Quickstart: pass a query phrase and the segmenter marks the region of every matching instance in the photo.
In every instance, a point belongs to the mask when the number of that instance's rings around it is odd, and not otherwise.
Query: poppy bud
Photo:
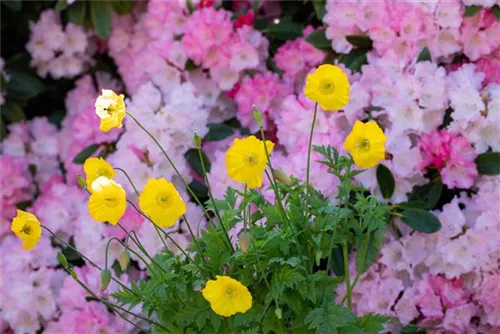
[[[122,271],[124,271],[127,269],[130,259],[130,254],[128,250],[124,249],[120,254],[118,261],[120,265]]]
[[[246,231],[242,231],[239,235],[239,246],[242,253],[245,254],[247,253],[251,242],[251,234]]]
[[[284,184],[289,185],[289,186],[293,184],[293,182],[291,178],[281,169],[273,169],[272,173],[277,180]]]
[[[282,318],[282,312],[281,307],[280,309],[279,307],[275,309],[275,314],[277,318],[281,320]]]
[[[106,290],[110,282],[111,278],[111,272],[106,268],[102,270],[100,276],[100,287],[102,291]]]

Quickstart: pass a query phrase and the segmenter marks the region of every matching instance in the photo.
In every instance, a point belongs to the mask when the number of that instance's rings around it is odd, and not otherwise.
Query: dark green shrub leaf
[[[438,218],[433,214],[428,211],[420,209],[407,208],[402,211],[402,216],[401,218],[403,222],[415,230],[424,233],[433,233],[437,231],[441,228],[441,224]]]
[[[57,11],[61,11],[65,10],[68,6],[68,4],[66,0],[59,0],[56,5],[55,8]]]
[[[109,35],[111,28],[111,13],[108,6],[106,2],[100,1],[90,1],[90,7],[91,19],[94,29],[96,33],[100,38],[105,39]]]
[[[391,198],[394,192],[395,188],[395,179],[392,173],[385,165],[379,164],[377,168],[376,173],[377,181],[383,197],[387,199]]]
[[[271,37],[282,40],[292,40],[302,36],[303,25],[299,23],[291,21],[291,19],[287,18],[282,18],[276,25],[272,22],[268,24],[268,25],[264,31]]]
[[[500,174],[500,152],[486,152],[478,155],[475,161],[479,173],[485,175],[496,175]]]
[[[2,1],[2,4],[14,11],[21,11],[22,7],[22,1],[20,0],[5,0],[7,1]]]
[[[496,5],[492,7],[492,12],[496,20],[500,20],[500,6],[498,5]]]
[[[371,40],[369,36],[365,35],[348,35],[350,36],[346,36],[347,41],[357,48],[362,49],[370,50],[373,46],[373,42]]]
[[[331,41],[327,39],[327,38],[325,33],[326,29],[318,29],[320,30],[313,31],[311,34],[307,36],[306,41],[312,45],[319,49],[326,50],[331,50]]]
[[[188,162],[189,166],[201,176],[203,175],[203,170],[199,156],[198,150],[196,149],[191,149],[186,152],[185,156]],[[203,151],[201,151],[204,163],[206,170],[207,173],[209,173],[211,168],[211,164],[209,159]]]
[[[114,0],[116,1],[111,1],[110,3],[113,9],[117,14],[122,15],[130,13],[134,7],[135,3],[133,0]]]
[[[319,0],[314,0],[312,1],[316,16],[319,21],[322,21],[326,11],[325,6],[325,1]]]
[[[86,10],[86,2],[82,1],[76,1],[68,7],[66,13],[67,11],[68,19],[69,21],[77,25],[83,25],[85,20]]]
[[[430,61],[432,60],[430,50],[426,47],[424,47],[420,53],[417,59],[417,62],[426,61]]]
[[[339,61],[354,72],[359,72],[361,69],[362,65],[368,64],[367,63],[367,54],[366,56],[367,51],[366,50],[358,49],[354,49],[348,54],[344,54],[340,57]]]
[[[219,141],[227,138],[233,135],[234,131],[234,129],[230,126],[224,123],[210,123],[206,125],[209,129],[209,131],[205,136],[204,140],[209,141]]]
[[[74,157],[72,162],[76,164],[83,164],[87,158],[91,157],[97,150],[99,147],[99,145],[97,144],[92,144],[83,149],[83,150]]]
[[[45,90],[45,87],[42,81],[32,74],[16,70],[9,70],[10,78],[6,86],[8,95],[20,99],[28,99],[32,98],[36,96]]]
[[[477,14],[483,7],[480,5],[474,5],[470,6],[466,6],[464,16],[467,17],[471,17]]]
[[[14,103],[8,103],[10,104],[6,104],[2,105],[1,110],[1,114],[11,123],[15,123],[23,120],[26,118],[24,113],[20,106],[18,104]]]
[[[428,206],[428,208],[433,209],[438,203],[442,193],[443,189],[443,184],[440,178],[439,180],[434,183],[431,187],[429,191],[427,202]]]

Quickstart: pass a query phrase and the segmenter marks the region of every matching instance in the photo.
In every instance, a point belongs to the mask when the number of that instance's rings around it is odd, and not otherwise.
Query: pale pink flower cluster
[[[347,37],[351,35],[367,35],[373,42],[374,49],[380,56],[389,51],[395,52],[399,58],[406,62],[415,59],[424,47],[428,47],[433,58],[448,61],[455,55],[462,52],[473,62],[482,56],[487,55],[500,46],[500,42],[497,37],[500,31],[500,23],[494,19],[491,9],[484,9],[472,17],[463,17],[465,6],[460,0],[422,1],[398,1],[356,2],[341,0],[327,1],[326,14],[323,19],[326,26],[326,37],[332,41],[332,48],[338,53],[348,53],[355,47],[349,42]]]
[[[49,73],[54,79],[65,78],[72,78],[82,73],[91,61],[92,49],[88,34],[81,26],[68,23],[65,27],[61,24],[60,15],[56,10],[50,9],[43,11],[38,22],[30,22],[30,29],[31,35],[26,47],[31,56],[31,66],[36,67],[39,75],[45,78]]]

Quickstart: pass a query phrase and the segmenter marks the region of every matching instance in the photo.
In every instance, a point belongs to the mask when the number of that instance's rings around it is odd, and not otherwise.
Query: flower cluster
[[[32,58],[31,66],[36,68],[39,75],[45,78],[49,73],[54,79],[65,78],[72,78],[82,73],[91,60],[92,52],[92,47],[90,42],[88,33],[81,27],[75,24],[69,23],[64,27],[60,21],[60,16],[57,11],[49,9],[43,12],[40,17],[39,21],[30,23],[30,29],[31,35],[26,47]]]

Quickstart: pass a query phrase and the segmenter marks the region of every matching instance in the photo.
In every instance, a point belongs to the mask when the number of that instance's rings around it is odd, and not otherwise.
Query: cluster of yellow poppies
[[[92,218],[101,222],[108,222],[113,225],[117,224],[125,212],[127,204],[126,194],[121,185],[115,182],[116,172],[111,165],[101,158],[88,158],[84,164],[87,191],[91,194],[87,205]],[[260,140],[253,135],[243,139],[235,139],[226,153],[225,159],[228,176],[234,181],[244,183],[251,189],[260,187],[270,154],[275,146],[273,142]],[[175,224],[186,211],[186,205],[172,182],[161,178],[148,181],[139,196],[139,206],[143,213],[149,217],[154,224],[160,227],[169,227]],[[307,77],[304,93],[309,98],[319,104],[323,110],[340,110],[348,103],[350,86],[347,76],[339,67],[327,64],[319,67]],[[215,313],[227,317],[239,312],[243,313],[252,307],[252,296],[247,288],[235,279],[227,276],[216,276],[216,280],[208,280],[202,292],[203,296],[210,304]],[[344,148],[350,152],[356,164],[362,168],[369,168],[374,166],[385,157],[385,136],[381,128],[374,122],[363,123],[357,120],[352,130],[345,140]],[[115,128],[121,128],[123,119],[127,113],[123,95],[118,95],[110,90],[104,90],[95,102],[96,113],[100,119],[100,129],[105,132]],[[41,238],[41,224],[33,214],[19,210],[17,215],[12,221],[12,231],[23,240],[23,249],[31,250]]]

